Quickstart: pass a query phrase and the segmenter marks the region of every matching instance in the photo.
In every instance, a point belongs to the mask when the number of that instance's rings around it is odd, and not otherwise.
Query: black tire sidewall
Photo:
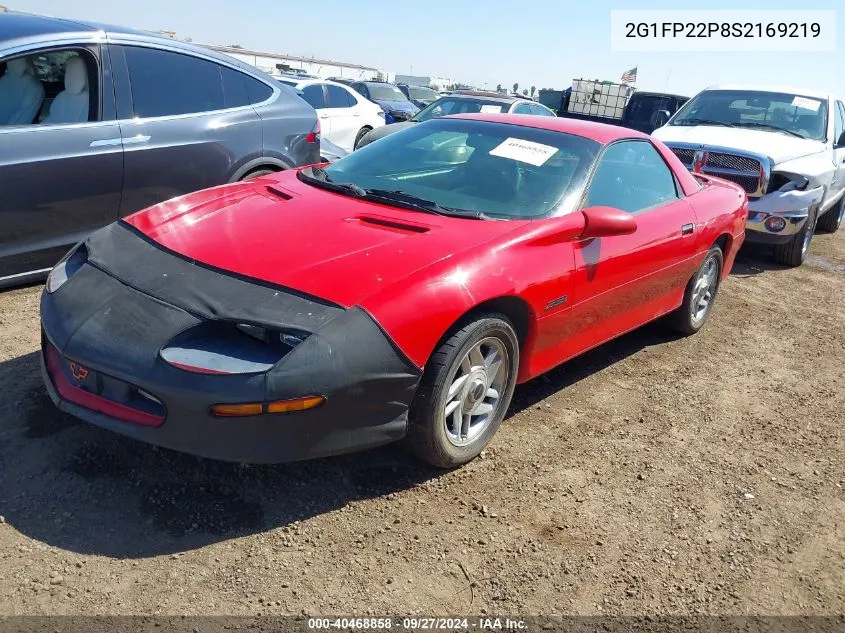
[[[371,131],[371,128],[365,127],[360,129],[356,136],[355,140],[353,144],[353,151],[358,149],[360,143],[364,136]]]
[[[692,334],[701,329],[708,321],[720,288],[724,265],[724,254],[719,246],[713,246],[708,252],[695,274],[690,280],[685,291],[683,303],[680,308],[678,327],[684,332]],[[692,304],[695,285],[701,273],[714,256],[717,260],[717,281],[706,313],[699,323],[692,318]]]
[[[430,368],[432,372],[424,377],[412,408],[411,422],[413,432],[408,435],[418,444],[413,448],[425,461],[441,467],[455,467],[471,461],[485,448],[499,428],[507,412],[515,387],[519,364],[519,347],[516,334],[510,322],[501,315],[492,315],[476,319],[459,330],[437,350],[448,348],[444,362],[438,362]],[[451,443],[447,437],[443,413],[450,384],[448,379],[460,361],[473,345],[487,337],[496,337],[502,342],[509,356],[509,375],[495,417],[489,421],[483,432],[468,445],[458,446]]]

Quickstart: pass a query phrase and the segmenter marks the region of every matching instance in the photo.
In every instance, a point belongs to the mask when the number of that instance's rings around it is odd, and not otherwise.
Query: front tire
[[[467,463],[479,455],[499,428],[509,406],[515,386],[519,363],[519,344],[514,328],[505,316],[497,314],[489,314],[474,319],[450,336],[431,356],[410,411],[410,425],[406,444],[421,460],[439,468],[453,468]]]
[[[811,211],[806,222],[800,231],[787,243],[775,245],[774,250],[774,259],[777,263],[793,267],[798,267],[805,261],[815,231],[817,216],[817,209]]]
[[[827,233],[835,233],[839,228],[845,216],[845,193],[839,201],[821,217],[818,221],[817,227]]]
[[[706,255],[701,265],[687,285],[681,306],[671,316],[671,321],[674,328],[686,335],[694,334],[700,330],[706,322],[712,309],[720,284],[723,265],[723,254],[720,246],[713,246]]]

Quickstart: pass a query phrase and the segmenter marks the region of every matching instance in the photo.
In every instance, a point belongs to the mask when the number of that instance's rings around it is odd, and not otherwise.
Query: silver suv
[[[320,162],[319,126],[315,111],[292,91],[256,69],[222,54],[145,32],[10,12],[0,14],[0,245],[0,287],[40,280],[70,247],[92,231],[130,213],[181,194],[305,164]]]

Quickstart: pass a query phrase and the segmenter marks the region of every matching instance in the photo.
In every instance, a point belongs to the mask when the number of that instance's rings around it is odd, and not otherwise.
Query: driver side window
[[[620,141],[607,148],[600,158],[597,167],[588,187],[583,207],[607,206],[619,209],[632,214],[636,214],[679,198],[674,175],[661,156],[649,141]]]
[[[0,73],[0,126],[21,126],[32,125],[73,124],[99,120],[99,110],[97,82],[98,75],[96,62],[87,50],[79,49],[53,49],[4,60],[2,64],[5,68]]]

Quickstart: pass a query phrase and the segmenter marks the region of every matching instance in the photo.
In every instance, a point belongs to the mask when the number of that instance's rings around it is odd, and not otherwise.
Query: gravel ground
[[[531,614],[845,614],[845,380],[845,232],[816,237],[810,259],[801,269],[784,270],[767,263],[765,251],[744,251],[721,291],[710,324],[695,337],[678,339],[658,323],[645,327],[517,389],[511,413],[482,459],[449,474],[422,467],[394,446],[349,457],[270,467],[241,466],[202,460],[139,444],[64,416],[51,405],[42,388],[38,368],[38,287],[0,293],[0,582],[0,613],[5,614]]]

